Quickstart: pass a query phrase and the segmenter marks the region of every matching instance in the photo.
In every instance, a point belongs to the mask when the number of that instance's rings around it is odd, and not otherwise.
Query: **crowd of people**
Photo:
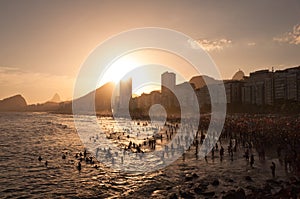
[[[287,172],[300,175],[300,133],[298,132],[300,128],[300,117],[296,116],[261,115],[242,114],[238,115],[227,115],[222,132],[219,138],[219,142],[225,141],[229,141],[228,148],[228,154],[231,156],[238,149],[243,150],[245,159],[253,166],[254,162],[254,149],[258,157],[259,160],[265,160],[266,152],[268,152],[268,155],[274,158],[278,158],[279,162],[284,166]],[[210,117],[202,117],[200,124],[200,132],[205,131],[208,127],[210,121]],[[271,166],[272,173],[275,173],[275,163],[273,162]],[[223,150],[220,150],[220,156],[221,158],[224,154]],[[216,145],[212,150],[211,154],[213,155],[216,148]]]
[[[210,116],[201,117],[198,130],[194,135],[192,127],[178,123],[166,122],[164,126],[154,135],[148,137],[139,142],[134,141],[132,132],[130,135],[128,129],[113,136],[114,131],[109,137],[127,144],[122,145],[122,152],[115,152],[110,148],[105,148],[97,147],[94,155],[97,159],[100,154],[106,154],[105,159],[110,159],[113,165],[118,157],[123,165],[126,154],[133,153],[141,153],[140,158],[144,157],[143,153],[151,152],[156,150],[156,145],[159,144],[162,152],[162,161],[166,156],[183,153],[183,160],[185,157],[185,151],[195,147],[196,153],[196,158],[201,152],[206,162],[209,153],[213,161],[217,156],[222,162],[226,154],[233,162],[235,152],[243,153],[246,161],[249,162],[250,167],[254,167],[256,158],[261,161],[264,161],[267,153],[269,157],[278,158],[279,162],[283,165],[287,172],[300,175],[300,135],[298,131],[300,128],[300,117],[296,116],[256,115],[241,114],[239,115],[227,115],[222,130],[219,134],[212,128],[210,133],[208,133],[208,127],[218,123],[218,121],[211,121]],[[83,153],[76,154],[75,157],[78,161],[77,169],[81,170],[81,161],[95,165],[95,160],[91,157],[87,157],[86,149]],[[276,165],[273,161],[270,169],[274,177],[275,175]],[[100,140],[98,135],[90,137],[91,142],[97,142]],[[140,129],[145,128],[150,128],[142,123],[137,125],[141,126]],[[62,159],[66,158],[66,154],[62,154]],[[42,162],[42,156],[37,159]],[[45,161],[45,167],[49,163]],[[205,151],[198,151],[202,149]]]

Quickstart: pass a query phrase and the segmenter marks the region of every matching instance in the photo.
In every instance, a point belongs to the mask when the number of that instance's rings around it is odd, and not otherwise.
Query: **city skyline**
[[[161,74],[161,89],[152,92],[148,94],[144,93],[140,96],[136,96],[131,101],[127,101],[130,105],[132,111],[145,116],[148,114],[148,110],[155,104],[162,104],[164,108],[168,110],[167,113],[177,114],[180,113],[180,109],[186,110],[194,105],[198,105],[205,112],[209,112],[211,106],[218,106],[226,105],[229,113],[241,112],[252,113],[272,113],[279,110],[282,112],[286,111],[290,113],[296,113],[299,111],[300,93],[300,65],[282,70],[266,70],[264,69],[252,72],[247,76],[240,70],[230,79],[221,81],[219,80],[202,78],[202,83],[200,86],[195,84],[195,77],[188,82],[176,84],[176,74],[168,71]],[[191,87],[192,93],[187,92]],[[195,93],[196,98],[192,97]]]
[[[116,102],[121,103],[123,107],[125,99],[125,104],[130,90],[133,98],[140,97],[145,94],[148,95],[155,92],[162,92],[165,86],[174,90],[179,86],[188,83],[192,84],[193,79],[199,77],[208,77],[209,79],[205,80],[205,78],[202,80],[206,83],[199,88],[196,86],[195,90],[198,90],[198,98],[200,94],[203,100],[210,103],[210,99],[206,84],[212,85],[212,89],[219,89],[217,85],[223,82],[226,90],[227,99],[227,103],[242,103],[247,104],[268,105],[272,105],[276,96],[270,96],[270,93],[262,93],[266,91],[261,91],[259,99],[254,98],[256,97],[245,96],[245,92],[250,92],[245,90],[252,86],[257,86],[258,85],[266,87],[267,86],[270,90],[275,88],[271,88],[270,81],[275,77],[276,77],[282,81],[277,83],[277,85],[287,83],[294,84],[294,80],[289,79],[292,78],[300,78],[300,65],[295,66],[278,70],[270,69],[260,69],[256,71],[251,71],[248,75],[244,74],[243,70],[239,69],[236,72],[230,79],[215,79],[205,75],[194,76],[190,79],[186,81],[179,81],[175,73],[171,71],[164,71],[159,75],[161,83],[159,86],[149,88],[151,89],[138,94],[133,90],[133,86],[135,79],[128,75],[119,80],[119,82],[110,81],[105,83],[111,83],[115,85],[117,90],[113,95],[118,98]],[[300,79],[298,84],[297,82],[292,89],[293,91],[299,87],[299,94],[293,93],[293,97],[282,94],[276,98],[293,99],[296,101],[300,101]],[[54,93],[51,98],[43,102],[33,103],[29,103],[25,97],[28,105],[39,104],[50,102],[54,102],[53,97],[60,97],[59,93]],[[234,91],[228,91],[229,87],[226,87],[230,83],[230,90],[233,83],[235,88],[241,90],[233,92],[240,92],[233,97],[229,95]],[[60,101],[55,103],[65,102],[67,101],[76,100],[77,99],[66,100],[60,99]],[[122,91],[124,94],[124,99],[120,98]],[[1,99],[0,100],[16,96],[12,95]],[[286,80],[281,79],[286,77],[291,77]],[[243,83],[243,92],[240,84]],[[17,93],[16,95],[22,95],[23,94]],[[242,73],[243,78],[240,77]],[[99,88],[105,85],[101,85]],[[239,79],[234,79],[238,77]],[[85,95],[79,97],[84,97]],[[136,89],[134,90],[141,91]]]

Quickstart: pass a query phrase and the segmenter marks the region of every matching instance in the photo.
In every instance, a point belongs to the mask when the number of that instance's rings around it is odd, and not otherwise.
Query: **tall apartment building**
[[[176,99],[174,96],[175,96],[173,92],[175,92],[176,81],[176,77],[175,73],[170,72],[166,72],[161,75],[161,92],[162,104],[168,107],[171,107],[175,105]]]
[[[168,90],[172,90],[174,91],[176,83],[176,77],[175,73],[170,72],[166,72],[161,75],[161,92],[164,93],[169,92],[166,90],[170,89]]]
[[[243,105],[244,104],[252,104],[261,105],[265,104],[266,100],[266,93],[265,94],[266,89],[265,84],[266,79],[270,78],[272,77],[272,73],[268,70],[260,70],[249,74],[251,75],[250,76],[244,80],[244,84],[242,88],[242,96],[241,96]],[[267,97],[271,97],[269,96],[267,96]]]
[[[300,101],[300,67],[293,67],[295,68],[290,68],[283,70],[279,70],[275,72],[266,70],[262,70],[251,73],[249,77],[244,80],[244,84],[242,88],[242,103],[245,104],[268,105],[273,105],[277,103],[282,103],[288,101]]]
[[[132,80],[130,77],[129,79],[123,80],[120,81],[120,85],[119,100],[119,108],[122,109],[128,110],[129,102],[132,96]]]
[[[287,74],[283,71],[276,71],[274,75],[274,102],[282,102],[286,99],[287,89],[286,85],[287,81],[286,76]]]
[[[272,73],[271,77],[266,78],[264,82],[264,93],[265,91],[264,95],[265,103],[267,105],[273,105],[274,103],[274,91],[273,93],[274,87],[273,75]]]

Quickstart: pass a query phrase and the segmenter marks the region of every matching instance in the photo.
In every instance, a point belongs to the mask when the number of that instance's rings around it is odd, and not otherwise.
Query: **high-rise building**
[[[277,102],[283,102],[286,98],[286,73],[283,71],[276,71],[274,75],[274,100]]]
[[[298,93],[299,87],[298,80],[300,76],[300,67],[293,67],[295,68],[290,68],[283,70],[276,71],[274,74],[274,97],[276,102],[283,102],[287,100],[290,101],[297,101],[298,99]]]
[[[266,103],[265,96],[266,98],[265,87],[266,79],[271,78],[273,73],[268,70],[260,70],[250,73],[250,77],[247,78],[243,81],[245,82],[243,87],[242,88],[242,103],[245,104],[251,104],[262,105]],[[268,101],[272,101],[272,99],[268,99]]]
[[[264,96],[265,100],[265,104],[268,105],[273,105],[274,103],[274,91],[273,93],[274,88],[272,87],[274,87],[273,78],[273,74],[272,72],[271,76],[265,79],[264,84],[265,98]]]
[[[226,95],[226,100],[228,104],[234,103],[239,104],[242,102],[242,90],[243,82],[239,80],[224,80],[224,84]]]
[[[122,109],[128,110],[129,104],[129,102],[132,96],[132,78],[128,78],[130,79],[122,80],[120,82],[119,103],[119,107],[122,111]]]
[[[170,72],[166,72],[161,75],[161,94],[162,104],[167,107],[174,107],[174,106],[176,103],[176,98],[174,94],[175,90],[176,82],[176,77],[175,73]]]
[[[293,101],[297,101],[297,73],[288,73],[286,77],[287,77],[287,100]]]
[[[170,72],[166,72],[161,75],[161,89],[162,93],[166,93],[166,89],[167,91],[168,89],[172,91],[172,90],[174,91],[176,83],[176,77],[175,73]]]
[[[257,71],[250,73],[250,77],[245,78],[244,82],[244,86],[242,88],[242,103],[245,104],[268,105],[273,105],[279,103],[283,103],[287,101],[299,101],[300,93],[300,67],[295,67],[282,70],[273,71],[263,70]]]

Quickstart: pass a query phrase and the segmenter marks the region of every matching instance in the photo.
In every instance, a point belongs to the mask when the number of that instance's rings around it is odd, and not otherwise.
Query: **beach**
[[[85,156],[93,158],[94,162],[85,161],[84,154],[85,147],[75,129],[72,115],[65,115],[42,113],[1,113],[0,117],[1,145],[0,177],[1,198],[22,197],[40,198],[45,197],[58,198],[62,197],[67,198],[219,198],[226,197],[231,194],[240,194],[248,198],[278,198],[287,196],[291,197],[299,192],[299,183],[296,168],[291,165],[286,168],[285,163],[279,160],[275,147],[277,143],[268,138],[265,144],[265,158],[260,160],[255,139],[259,136],[250,137],[253,144],[251,152],[254,156],[253,168],[245,157],[245,149],[239,137],[235,138],[239,143],[232,155],[227,151],[230,144],[229,134],[223,132],[218,147],[214,152],[214,157],[211,152],[207,156],[207,161],[203,158],[197,157],[195,141],[185,153],[185,155],[180,157],[172,163],[161,169],[144,173],[128,173],[115,170],[108,165],[100,162],[88,150]],[[254,116],[252,118],[265,118],[265,119],[250,120],[258,126],[259,120],[263,123],[271,119],[270,117]],[[232,117],[228,119],[233,123],[225,123],[231,126],[241,120],[242,116]],[[102,125],[110,126],[108,118],[97,118]],[[273,161],[276,165],[276,174],[273,178],[270,167]],[[283,120],[292,122],[294,128],[299,121],[295,116],[293,121],[288,117]],[[225,148],[224,157],[220,160],[220,146]],[[78,170],[79,154],[82,153],[81,170]],[[280,125],[283,117],[273,121]],[[115,147],[124,147],[125,144],[118,145],[116,140]],[[123,143],[127,144],[128,138],[124,136]],[[289,136],[286,141],[295,140],[295,138]],[[298,140],[296,140],[295,145],[290,146],[297,149]],[[157,150],[161,148],[158,137]],[[139,139],[144,140],[142,132]],[[277,134],[264,133],[269,136]],[[281,154],[287,151],[284,147]],[[271,126],[264,125],[272,130]],[[149,125],[143,127],[150,129]],[[40,155],[42,160],[37,160]],[[132,121],[137,125],[137,121]],[[118,140],[117,137],[111,139]],[[231,132],[235,132],[232,128]],[[234,138],[234,134],[230,137]]]

